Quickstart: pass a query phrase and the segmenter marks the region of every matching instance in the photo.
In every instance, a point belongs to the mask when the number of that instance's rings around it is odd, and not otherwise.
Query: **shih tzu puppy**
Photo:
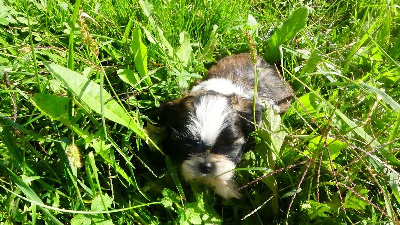
[[[292,89],[281,79],[275,67],[258,57],[256,65],[258,76],[258,82],[255,112],[253,110],[255,75],[254,66],[248,53],[232,55],[222,59],[208,71],[204,80],[192,88],[183,98],[166,103],[162,106],[160,120],[166,127],[167,137],[163,147],[167,153],[180,162],[181,171],[185,180],[191,182],[199,182],[213,187],[216,193],[226,199],[231,198],[240,198],[240,194],[237,190],[237,186],[234,180],[234,169],[240,161],[248,135],[255,129],[254,120],[257,124],[261,121],[262,113],[265,107],[270,107],[278,113],[283,113],[288,109],[293,93]]]

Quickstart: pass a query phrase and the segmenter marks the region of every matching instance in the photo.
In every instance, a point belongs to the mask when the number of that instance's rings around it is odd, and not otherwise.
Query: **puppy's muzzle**
[[[213,164],[209,162],[206,161],[206,162],[200,164],[199,167],[201,168],[199,168],[201,173],[206,175],[211,173],[213,168]]]
[[[234,171],[236,164],[225,155],[210,153],[206,155],[199,154],[191,156],[186,160],[182,163],[182,169],[183,177],[188,181],[193,181],[205,184],[214,187],[216,193],[227,199],[228,198],[240,198],[240,194],[237,190],[237,185],[233,179],[234,175]]]

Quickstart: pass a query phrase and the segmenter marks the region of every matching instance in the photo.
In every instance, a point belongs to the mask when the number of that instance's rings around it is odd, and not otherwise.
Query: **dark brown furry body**
[[[255,67],[259,69],[258,78],[258,95],[257,97],[265,100],[269,100],[271,99],[275,101],[279,107],[280,113],[284,113],[289,108],[293,95],[293,91],[290,86],[283,81],[279,75],[277,68],[273,65],[269,64],[259,56]],[[254,78],[254,66],[250,58],[250,53],[243,53],[241,54],[233,55],[222,59],[208,71],[204,80],[215,78],[223,78],[228,79],[252,91],[255,83]]]

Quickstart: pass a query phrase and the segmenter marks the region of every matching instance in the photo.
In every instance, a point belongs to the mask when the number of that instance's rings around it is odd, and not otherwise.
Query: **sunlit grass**
[[[129,224],[188,223],[301,224],[377,223],[394,224],[400,223],[400,186],[399,182],[400,66],[400,6],[394,1],[332,1],[312,3],[297,1],[272,2],[218,1],[55,1],[0,0],[0,224]],[[258,54],[276,62],[283,77],[297,92],[291,107],[282,117],[267,111],[263,123],[254,135],[256,145],[244,157],[236,172],[243,198],[239,200],[224,200],[204,187],[185,183],[172,159],[164,155],[159,141],[162,137],[162,128],[158,124],[158,107],[164,102],[177,98],[216,61],[226,55],[250,51],[246,32],[257,45]],[[294,11],[306,6],[306,26],[299,25],[299,31],[286,40],[294,25],[280,26]]]

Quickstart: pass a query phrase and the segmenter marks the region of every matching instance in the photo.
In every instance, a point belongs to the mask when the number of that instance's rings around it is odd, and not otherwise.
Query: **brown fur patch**
[[[265,101],[272,100],[280,107],[279,113],[285,113],[289,106],[294,93],[290,86],[286,84],[286,82],[282,80],[275,66],[269,64],[260,57],[258,57],[257,65],[256,66],[259,72],[258,87],[258,98]],[[232,55],[221,59],[216,65],[212,66],[206,75],[205,79],[219,78],[223,78],[231,80],[249,90],[253,90],[254,86],[254,66],[251,61],[249,53],[241,53],[243,54]]]

